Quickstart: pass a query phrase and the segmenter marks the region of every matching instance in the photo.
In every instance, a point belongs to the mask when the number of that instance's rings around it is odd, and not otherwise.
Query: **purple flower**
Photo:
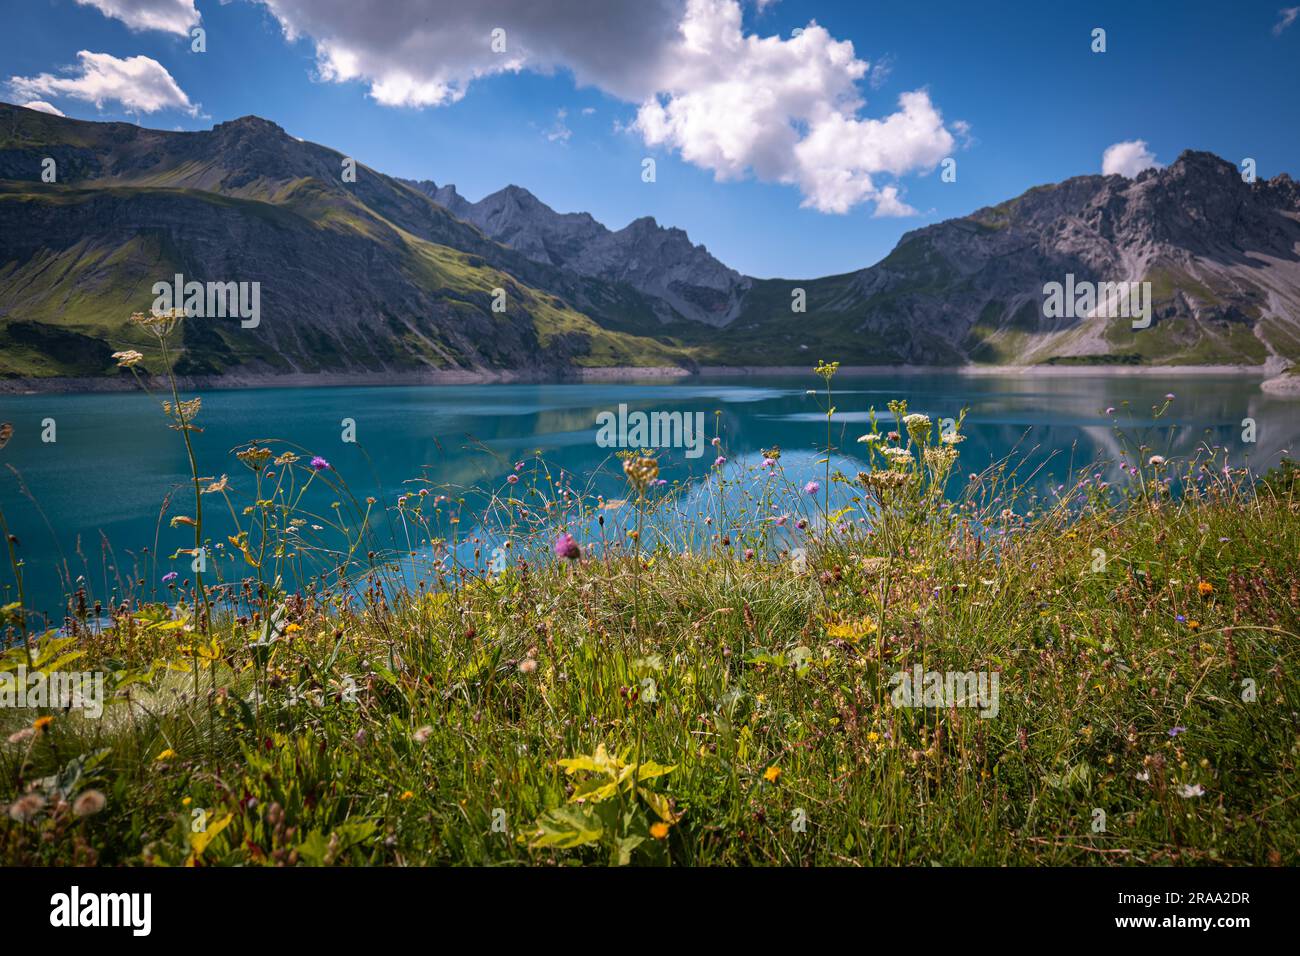
[[[566,532],[559,535],[555,541],[554,550],[557,557],[569,560],[577,560],[581,555],[580,548],[577,542],[570,533]]]
[[[715,460],[714,467],[720,467],[725,464],[727,460],[725,456],[720,456]]]
[[[1186,732],[1186,726],[1176,726],[1169,729],[1168,734],[1171,738],[1177,737],[1180,734]]]
[[[1174,393],[1168,393],[1164,396],[1166,400],[1173,400],[1175,397]]]
[[[315,456],[311,461],[311,467],[318,472],[329,469],[331,466],[327,460],[320,456]]]
[[[516,474],[509,474],[506,479],[509,484],[515,484],[520,480]]]
[[[176,579],[178,576],[177,572],[172,571],[162,576],[161,581],[164,583],[168,583]]]
[[[769,458],[764,459],[762,464],[764,468],[770,468],[774,467],[776,463],[775,459]]]
[[[1181,614],[1176,614],[1176,621],[1180,623],[1185,623],[1186,619],[1185,615]]]
[[[1111,406],[1113,407],[1109,407],[1105,410],[1105,414],[1109,415],[1114,413],[1116,411],[1115,407]]]
[[[819,483],[815,481],[809,481],[804,487],[805,494],[815,495],[822,489]]]

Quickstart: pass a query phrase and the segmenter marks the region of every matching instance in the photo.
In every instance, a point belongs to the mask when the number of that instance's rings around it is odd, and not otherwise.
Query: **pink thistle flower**
[[[558,536],[555,542],[554,551],[557,557],[569,560],[575,560],[580,558],[581,554],[580,548],[577,542],[570,533],[565,532]]]

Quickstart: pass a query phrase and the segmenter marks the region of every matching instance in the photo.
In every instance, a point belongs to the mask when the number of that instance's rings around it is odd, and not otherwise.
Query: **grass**
[[[1099,464],[1041,496],[1029,465],[1010,460],[964,475],[959,442],[894,402],[861,449],[868,465],[855,477],[826,468],[821,488],[801,487],[772,449],[761,463],[718,466],[702,490],[657,483],[658,466],[637,452],[626,458],[627,496],[597,497],[583,478],[551,471],[543,458],[518,463],[501,486],[470,491],[415,486],[397,502],[356,501],[339,474],[288,445],[242,450],[233,464],[194,462],[194,475],[239,471],[227,486],[200,489],[208,508],[229,509],[242,531],[223,543],[209,540],[195,511],[195,544],[214,556],[192,580],[170,581],[168,602],[130,598],[97,614],[93,593],[72,592],[65,634],[29,635],[20,597],[6,608],[11,642],[4,666],[105,672],[108,698],[98,721],[75,710],[0,711],[0,862],[8,864],[193,865],[387,864],[958,865],[1294,864],[1300,855],[1298,634],[1300,522],[1294,467],[1261,481],[1228,466],[1219,448],[1186,462],[1162,461],[1122,428],[1123,462]],[[998,676],[996,707],[904,706],[894,675],[920,668]],[[202,411],[193,407],[166,420],[184,435]],[[315,513],[308,490],[324,486],[336,507]],[[820,366],[830,421],[834,367]],[[398,527],[398,544],[379,545],[384,527]]]

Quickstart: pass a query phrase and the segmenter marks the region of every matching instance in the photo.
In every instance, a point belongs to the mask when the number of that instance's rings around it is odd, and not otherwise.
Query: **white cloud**
[[[61,117],[66,115],[51,104],[47,102],[39,100],[35,100],[20,104],[25,108],[42,112]]]
[[[1300,6],[1295,7],[1285,8],[1278,10],[1280,19],[1273,27],[1272,32],[1274,36],[1278,36],[1294,22],[1300,14]]]
[[[916,215],[917,211],[899,198],[898,188],[892,185],[881,188],[875,198],[876,203],[872,218],[903,217]]]
[[[507,72],[569,70],[579,85],[590,85],[639,108],[633,128],[648,145],[670,149],[724,181],[749,176],[799,187],[806,206],[837,214],[863,202],[881,203],[881,215],[897,215],[910,208],[873,179],[931,168],[952,151],[954,139],[925,90],[902,94],[896,112],[865,119],[859,85],[886,78],[889,63],[875,67],[856,56],[852,42],[837,40],[814,21],[788,39],[744,33],[740,0],[605,0],[597,18],[586,0],[475,0],[388,0],[380,13],[358,0],[260,0],[275,16],[289,39],[308,38],[315,45],[318,76],[326,82],[364,82],[379,104],[408,107],[440,106],[462,99],[475,79]],[[504,29],[505,53],[492,52],[493,30]]]
[[[1116,143],[1105,149],[1102,160],[1102,175],[1118,174],[1133,179],[1141,172],[1149,168],[1162,168],[1148,148],[1148,144],[1143,139]]]
[[[78,5],[93,7],[108,17],[120,20],[132,31],[156,30],[188,36],[190,28],[198,24],[201,18],[194,5],[194,0],[76,0]]]
[[[883,86],[892,72],[894,60],[893,55],[886,55],[879,59],[870,69],[868,73],[868,81],[871,89],[878,90]]]
[[[319,77],[330,82],[358,81],[368,84],[370,95],[383,105],[413,107],[440,106],[460,100],[475,79],[526,68],[543,73],[570,69],[580,85],[593,85],[629,101],[639,101],[651,91],[657,53],[673,39],[683,0],[602,0],[599,16],[593,16],[590,0],[473,0],[386,0],[382,5],[351,0],[258,0],[277,18],[288,39],[308,38],[315,46]],[[504,52],[493,52],[493,30],[504,30]]]
[[[567,116],[567,110],[562,108],[557,110],[556,119],[552,126],[546,132],[546,137],[548,141],[554,142],[567,143],[572,135],[572,130],[568,127],[566,122]]]
[[[679,40],[668,59],[672,66],[661,79],[662,92],[639,109],[636,125],[648,144],[675,147],[685,160],[713,171],[719,180],[739,178],[752,171],[759,179],[797,185],[804,196],[803,205],[825,212],[844,213],[856,204],[873,200],[884,203],[884,215],[902,214],[906,206],[876,186],[872,177],[883,172],[896,176],[936,164],[951,151],[954,141],[924,90],[905,93],[899,99],[899,111],[880,119],[861,119],[857,115],[863,104],[856,87],[870,66],[855,56],[851,42],[835,40],[824,28],[812,22],[791,39],[742,35],[739,5],[732,0],[690,0]]]
[[[44,73],[31,77],[11,77],[8,84],[18,96],[64,96],[92,103],[101,110],[106,102],[117,101],[128,111],[150,113],[167,108],[181,109],[195,116],[198,110],[170,74],[160,63],[146,56],[137,56],[121,59],[105,53],[96,53],[82,50],[78,54],[79,65],[69,70],[72,75],[60,76]]]

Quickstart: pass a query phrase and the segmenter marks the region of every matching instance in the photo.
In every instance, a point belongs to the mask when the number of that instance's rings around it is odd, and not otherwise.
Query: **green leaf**
[[[625,866],[629,864],[632,852],[641,844],[646,841],[644,836],[633,834],[624,837],[618,840],[616,844],[618,865]]]
[[[537,831],[528,844],[534,848],[552,847],[566,849],[597,843],[603,835],[604,826],[590,809],[569,804],[547,812],[537,820]]]

